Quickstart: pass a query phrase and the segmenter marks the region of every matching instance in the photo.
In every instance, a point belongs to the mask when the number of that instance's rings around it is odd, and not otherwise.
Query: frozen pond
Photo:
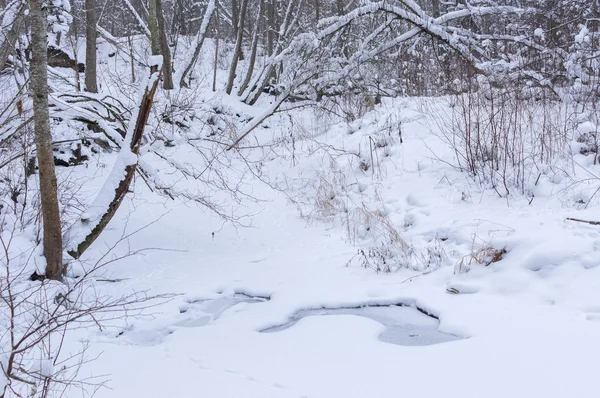
[[[292,327],[302,318],[312,316],[353,315],[365,317],[376,321],[386,326],[386,330],[379,336],[379,341],[406,346],[421,346],[437,344],[462,339],[459,337],[438,331],[438,320],[424,314],[415,308],[406,306],[394,305],[390,306],[369,306],[354,308],[310,309],[298,311],[287,323],[262,330],[262,332],[269,333],[278,332]]]
[[[180,327],[192,328],[205,326],[219,319],[226,311],[239,304],[245,303],[251,304],[264,302],[270,300],[266,297],[252,296],[240,293],[228,296],[222,296],[208,299],[188,300],[179,306],[177,313],[166,313],[159,317],[153,322],[132,325],[118,332],[115,337],[126,341],[131,344],[140,345],[153,345],[161,343],[165,338],[173,333]]]
[[[250,304],[268,301],[267,297],[250,296],[245,294],[237,293],[231,296],[225,296],[214,299],[201,300],[197,301],[192,301],[180,306],[179,310],[183,317],[174,325],[188,327],[196,327],[203,326],[217,319],[227,310],[240,303],[246,303]]]

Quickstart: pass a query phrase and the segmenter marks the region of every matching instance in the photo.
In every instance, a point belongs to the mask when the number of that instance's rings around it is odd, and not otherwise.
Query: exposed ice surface
[[[185,314],[185,318],[176,323],[175,326],[194,327],[200,327],[218,319],[225,311],[241,303],[258,303],[268,301],[266,297],[259,297],[238,293],[233,295],[220,297],[215,299],[211,299],[191,301],[184,305],[180,306],[180,313]]]
[[[162,343],[166,337],[172,334],[180,327],[192,328],[205,326],[217,320],[227,311],[241,304],[250,304],[268,301],[268,298],[264,297],[252,296],[241,293],[236,293],[232,295],[224,295],[216,298],[198,299],[189,299],[183,304],[179,306],[179,314],[162,314],[153,326],[144,325],[132,325],[118,332],[115,337],[120,340],[124,340],[133,345],[156,345]]]
[[[310,309],[298,311],[288,322],[262,330],[262,332],[269,333],[278,332],[293,327],[300,319],[311,316],[354,315],[369,318],[381,323],[387,327],[379,337],[379,341],[406,346],[420,346],[437,344],[461,339],[460,337],[439,332],[437,328],[439,324],[438,320],[422,313],[413,307],[397,305],[389,306],[367,306],[355,308],[332,308]]]

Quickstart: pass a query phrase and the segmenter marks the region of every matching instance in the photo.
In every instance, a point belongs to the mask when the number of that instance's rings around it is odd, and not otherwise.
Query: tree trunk
[[[276,29],[275,22],[275,7],[274,0],[268,0],[267,9],[267,17],[268,21],[267,32],[267,55],[272,56],[274,49],[274,45],[275,29]]]
[[[157,10],[157,0],[148,0],[148,12],[149,16],[148,23],[148,27],[150,32],[151,46],[151,50],[153,55],[160,55],[161,52],[158,29]]]
[[[213,77],[212,92],[216,92],[217,69],[218,65],[219,46],[220,28],[220,23],[218,7],[216,7],[216,11],[215,32],[216,33],[215,40],[215,50],[213,70]]]
[[[170,49],[166,32],[163,9],[162,8],[162,0],[156,0],[156,15],[158,31],[158,39],[161,53],[163,57],[163,66],[162,70],[163,76],[163,89],[170,90],[174,88],[172,73],[172,66]],[[157,53],[152,55],[158,55]]]
[[[264,0],[260,0],[256,21],[254,29],[251,47],[251,53],[247,73],[244,81],[238,92],[238,96],[241,96],[248,86],[250,82],[254,69],[256,60],[258,45],[258,39],[259,33],[260,23],[262,16],[262,12]]]
[[[13,51],[23,25],[23,20],[24,4],[15,9],[15,15],[13,20],[12,25],[9,30],[5,37],[0,37],[0,40],[5,39],[0,42],[0,70],[1,72],[4,68],[9,56]]]
[[[239,14],[238,4],[238,0],[232,0],[231,3],[232,19],[231,17],[233,32],[233,38],[237,38],[238,34]]]
[[[343,0],[336,0],[336,11],[338,16],[342,16],[345,14]]]
[[[237,66],[242,50],[242,46],[244,26],[246,12],[248,0],[242,0],[239,16],[238,31],[235,50],[233,56],[232,62],[230,68],[228,82],[226,89],[227,94],[231,94],[233,86],[235,79]]]
[[[86,57],[85,80],[86,91],[94,93],[98,92],[97,86],[96,57],[97,53],[96,51],[97,31],[96,27],[97,23],[96,10],[96,0],[85,0],[86,12]]]
[[[213,12],[217,9],[217,34],[215,38],[218,47],[219,34],[218,33],[218,7],[215,6],[215,0],[210,0],[206,9],[201,26],[196,39],[196,43],[194,52],[192,58],[188,64],[181,77],[180,82],[180,87],[189,87],[189,84],[185,80],[188,74],[190,74],[197,61],[206,36],[206,32],[208,28]]]
[[[440,0],[433,0],[432,3],[432,15],[434,18],[438,18],[441,15]]]
[[[128,41],[130,54],[131,74],[131,82],[134,83],[136,79],[135,74],[135,59],[134,52],[133,39],[131,35],[128,35]]]
[[[61,280],[63,275],[61,223],[57,192],[57,181],[55,173],[49,117],[48,98],[47,65],[47,42],[46,11],[42,7],[41,0],[30,0],[30,7],[32,41],[31,45],[32,57],[30,66],[31,72],[31,93],[33,98],[35,142],[38,161],[43,229],[43,249],[46,260],[46,278]]]

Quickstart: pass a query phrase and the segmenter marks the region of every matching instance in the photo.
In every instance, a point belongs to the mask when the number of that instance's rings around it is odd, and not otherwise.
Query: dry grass
[[[490,245],[485,245],[473,251],[459,260],[455,266],[455,274],[460,274],[468,272],[475,266],[482,266],[486,267],[494,263],[501,261],[507,252],[506,248],[498,249],[494,248]]]

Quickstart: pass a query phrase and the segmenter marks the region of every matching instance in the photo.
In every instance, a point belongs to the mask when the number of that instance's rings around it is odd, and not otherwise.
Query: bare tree
[[[165,29],[164,16],[162,10],[162,4],[161,0],[149,0],[148,4],[149,22],[149,28],[151,36],[151,46],[153,55],[163,55],[163,88],[169,90],[174,88],[172,76],[171,56]]]
[[[239,9],[238,0],[231,0],[231,20],[233,31],[233,37],[237,37],[238,33],[239,17]]]
[[[267,30],[267,53],[269,56],[273,55],[274,48],[274,44],[276,28],[275,23],[276,25],[275,16],[275,0],[267,0],[267,17],[268,21]]]
[[[31,36],[31,50],[32,54],[31,67],[31,94],[33,98],[35,142],[39,169],[39,175],[43,229],[43,248],[46,261],[46,268],[45,273],[47,278],[61,280],[63,275],[61,223],[57,192],[57,181],[55,171],[49,116],[48,99],[47,56],[47,31],[46,12],[41,0],[30,0]]]
[[[85,0],[86,12],[86,58],[85,81],[85,85],[86,91],[95,93],[98,92],[97,86],[96,57],[96,47],[97,31],[96,27],[97,23],[96,10],[96,0]]]
[[[220,34],[219,29],[220,25],[218,7],[216,9],[216,16],[215,31],[216,35],[215,44],[215,49],[213,67],[213,74],[212,91],[215,92],[216,90],[217,71],[218,65],[219,43],[219,38]]]
[[[238,91],[238,96],[241,96],[248,86],[250,82],[254,69],[256,61],[258,46],[260,23],[262,16],[262,12],[264,0],[260,0],[255,23],[252,41],[251,48],[251,53],[247,72],[244,81]]]
[[[0,71],[3,70],[10,55],[14,49],[20,32],[23,27],[23,12],[25,7],[25,3],[14,2],[11,7],[4,8],[5,17],[1,19],[3,25],[7,27],[7,32],[3,32],[0,28]],[[12,12],[12,17],[10,21],[5,20],[7,12]]]
[[[242,0],[238,19],[237,36],[236,44],[229,73],[228,83],[226,89],[227,94],[231,94],[236,76],[236,72],[238,61],[241,57],[243,41],[243,37],[245,18],[248,2],[248,0]]]
[[[164,15],[162,5],[162,0],[156,0],[156,14],[158,26],[158,31],[161,54],[163,57],[163,65],[162,69],[163,73],[163,88],[166,90],[170,90],[174,88],[172,73],[172,65],[171,56],[168,39],[166,33]]]
[[[216,1],[214,0],[209,0],[209,2],[203,18],[201,26],[196,38],[195,49],[192,58],[188,64],[181,77],[180,82],[180,87],[189,87],[189,83],[185,81],[186,77],[190,74],[197,61],[206,36],[206,33],[213,13],[214,13],[216,9],[218,14],[218,7],[215,7]],[[218,45],[219,35],[217,34],[216,39],[217,47]],[[218,16],[217,18],[216,24],[218,29]]]

